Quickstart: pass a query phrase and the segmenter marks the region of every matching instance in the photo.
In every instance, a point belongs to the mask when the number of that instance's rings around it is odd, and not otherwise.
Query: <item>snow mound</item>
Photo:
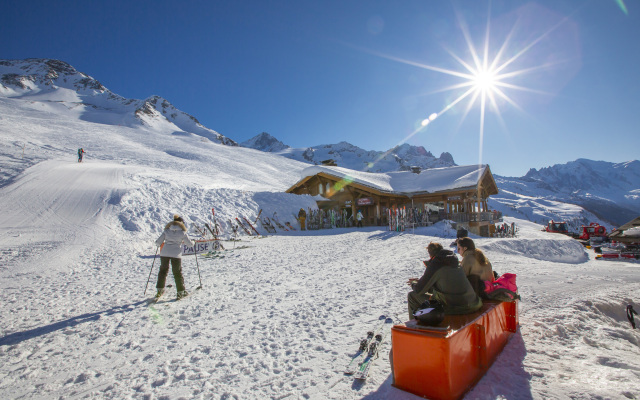
[[[504,239],[484,243],[483,250],[498,252],[503,254],[520,256],[545,261],[575,264],[586,262],[588,260],[588,256],[583,246],[578,242],[572,239],[563,240],[559,240],[557,235],[551,239],[528,239],[524,238]]]

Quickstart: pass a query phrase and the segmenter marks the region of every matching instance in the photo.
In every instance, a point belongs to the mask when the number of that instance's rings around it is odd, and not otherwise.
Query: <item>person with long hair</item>
[[[463,258],[461,262],[462,269],[464,270],[466,276],[476,275],[483,281],[494,281],[494,276],[492,266],[485,254],[481,250],[476,248],[472,239],[468,237],[464,237],[457,240],[457,248],[458,252]]]

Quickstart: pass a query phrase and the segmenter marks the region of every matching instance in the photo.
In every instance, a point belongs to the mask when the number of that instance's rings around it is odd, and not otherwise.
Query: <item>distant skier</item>
[[[78,151],[78,161],[79,163],[82,162],[83,158],[83,154],[86,153],[83,148],[79,148]]]
[[[298,214],[298,220],[300,224],[302,232],[303,231],[305,230],[305,225],[307,214],[303,207],[301,208]]]
[[[156,299],[160,298],[164,294],[165,283],[169,268],[169,263],[171,263],[172,270],[177,290],[177,298],[181,299],[189,294],[185,289],[181,267],[182,245],[184,243],[188,246],[193,246],[194,244],[188,236],[186,232],[187,230],[182,219],[179,215],[175,214],[172,221],[167,224],[164,231],[156,241],[157,246],[164,244],[160,252],[161,261],[157,284],[156,286],[157,290]]]

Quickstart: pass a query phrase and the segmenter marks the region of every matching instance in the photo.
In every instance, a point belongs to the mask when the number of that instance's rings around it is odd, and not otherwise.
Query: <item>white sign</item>
[[[209,240],[205,241],[194,241],[194,246],[189,247],[183,244],[182,247],[182,251],[183,255],[193,255],[197,253],[204,253],[209,252],[214,250],[216,240]]]

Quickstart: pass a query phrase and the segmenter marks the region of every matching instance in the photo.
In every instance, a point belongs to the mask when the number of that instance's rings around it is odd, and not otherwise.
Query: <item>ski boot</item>
[[[184,290],[177,293],[177,300],[179,300],[183,298],[188,296],[190,294],[185,290]]]

